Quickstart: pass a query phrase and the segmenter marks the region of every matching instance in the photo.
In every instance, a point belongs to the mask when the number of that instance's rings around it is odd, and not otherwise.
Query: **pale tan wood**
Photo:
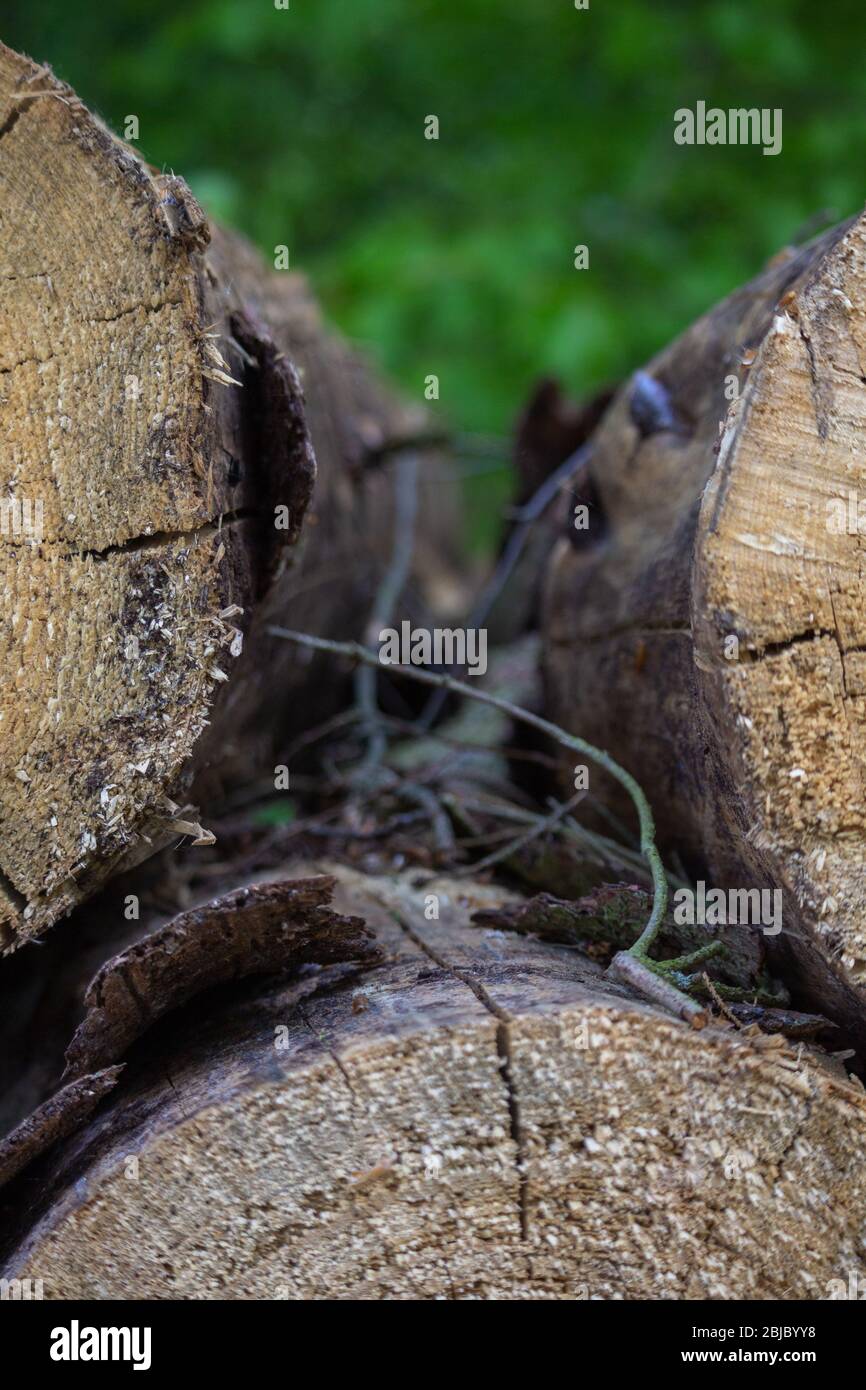
[[[385,955],[382,964],[352,979],[270,985],[205,1000],[157,1026],[129,1055],[126,1069],[97,1116],[6,1190],[19,1230],[5,1251],[4,1275],[45,1279],[45,1297],[272,1298],[821,1298],[860,1261],[866,1107],[863,1090],[820,1052],[717,1022],[699,1032],[643,1002],[571,950],[468,926],[469,913],[502,902],[502,890],[454,880],[371,879],[337,865],[309,865],[338,876],[337,910],[366,919]]]
[[[783,889],[783,931],[765,941],[776,967],[802,1003],[845,1023],[849,1041],[862,1050],[866,1041],[861,985],[866,964],[866,878],[863,764],[866,747],[866,702],[859,677],[866,634],[866,599],[861,536],[832,529],[829,502],[866,489],[862,445],[866,423],[866,247],[862,217],[799,252],[779,258],[760,278],[722,303],[649,364],[648,371],[669,393],[675,429],[639,430],[630,406],[633,381],[622,388],[594,437],[591,471],[609,527],[603,542],[579,550],[561,540],[549,567],[545,608],[545,667],[550,711],[564,726],[606,747],[638,777],[650,798],[666,846],[679,848],[694,875],[725,887]]]
[[[347,688],[348,674],[308,661],[265,631],[276,620],[342,636],[360,636],[393,542],[391,457],[400,444],[430,432],[423,413],[396,400],[365,363],[324,327],[302,277],[268,269],[242,240],[211,228],[180,177],[160,175],[111,134],[50,71],[0,45],[0,445],[4,462],[0,500],[42,509],[40,536],[3,527],[0,544],[4,620],[0,628],[0,946],[10,949],[53,923],[115,873],[203,820],[227,787],[271,776],[285,735],[331,714]],[[426,520],[406,609],[419,616],[447,582],[453,549],[454,487],[422,483]],[[435,538],[448,537],[434,578]],[[319,485],[311,508],[315,446]]]

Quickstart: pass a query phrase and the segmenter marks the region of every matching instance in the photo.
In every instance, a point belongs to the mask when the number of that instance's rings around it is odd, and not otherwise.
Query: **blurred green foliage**
[[[290,246],[292,265],[308,270],[332,320],[362,343],[408,391],[420,396],[428,373],[441,379],[441,408],[461,429],[505,435],[537,375],[556,372],[578,394],[637,365],[718,297],[754,273],[817,212],[842,218],[863,204],[866,124],[866,13],[860,2],[817,5],[801,0],[595,0],[582,12],[569,0],[292,0],[285,11],[269,0],[38,0],[6,0],[1,37],[54,67],[119,132],[128,113],[140,117],[140,149],[151,162],[183,174],[213,215],[246,231],[270,257],[279,242]],[[782,107],[784,150],[772,159],[754,147],[682,148],[673,143],[673,111],[701,99],[718,106]],[[575,244],[590,247],[590,270],[573,269]],[[439,116],[440,140],[424,140],[424,117]]]

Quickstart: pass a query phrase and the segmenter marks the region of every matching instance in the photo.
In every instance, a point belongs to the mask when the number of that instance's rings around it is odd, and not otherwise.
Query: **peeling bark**
[[[52,1146],[81,1128],[102,1100],[115,1085],[122,1071],[123,1066],[113,1066],[97,1072],[78,1076],[45,1102],[0,1143],[0,1187],[2,1187]]]
[[[321,877],[242,888],[179,916],[107,962],[92,981],[85,994],[85,1015],[66,1053],[66,1079],[71,1080],[109,1065],[125,1055],[133,1041],[168,1011],[176,1009],[207,988],[253,975],[271,975],[309,964],[325,965],[343,961],[376,958],[370,935],[360,918],[340,916],[329,908],[335,880]]]

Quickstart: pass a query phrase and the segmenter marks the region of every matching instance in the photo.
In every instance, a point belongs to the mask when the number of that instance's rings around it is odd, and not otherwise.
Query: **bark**
[[[288,621],[324,634],[359,637],[392,543],[391,477],[385,464],[395,450],[430,431],[423,415],[394,399],[344,344],[326,331],[300,277],[269,270],[239,238],[213,230],[180,178],[158,174],[104,128],[51,72],[0,46],[0,176],[3,234],[0,268],[0,432],[9,475],[1,481],[0,576],[8,609],[0,637],[0,940],[7,949],[40,932],[116,872],[200,820],[188,797],[207,807],[241,776],[271,776],[286,732],[322,719],[341,697],[341,682],[266,635],[267,621]],[[446,489],[424,482],[427,525],[406,603],[412,615],[447,581],[455,502]],[[439,574],[431,574],[430,553],[439,541]]]
[[[516,425],[513,456],[515,480],[513,505],[517,514],[535,499],[546,480],[587,442],[615,392],[607,387],[576,407],[566,400],[556,382],[545,377],[536,386]],[[489,617],[490,641],[505,645],[527,630],[537,631],[539,624],[539,604],[547,558],[559,534],[562,494],[558,494],[527,527],[521,554],[491,607]],[[595,510],[597,500],[592,486],[585,483],[569,488],[574,503],[583,502]],[[499,561],[520,525],[519,519],[505,526]]]
[[[43,1278],[46,1297],[144,1298],[803,1298],[826,1295],[826,1284],[859,1262],[866,1145],[866,1096],[821,1050],[715,1020],[699,1032],[636,997],[594,963],[559,945],[469,925],[472,912],[508,906],[503,891],[460,880],[372,879],[342,867],[307,865],[338,880],[330,950],[342,939],[357,954],[357,931],[339,923],[363,917],[381,953],[290,976],[252,979],[206,991],[150,1023],[137,1041],[90,1053],[87,1062],[124,1055],[111,1073],[112,1090],[70,1137],[48,1132],[43,1156],[37,1158],[32,1120],[17,1142],[28,1146],[23,1168],[0,1196],[6,1229],[2,1271],[5,1278]],[[185,918],[184,936],[213,931],[207,910]],[[297,907],[298,866],[285,866],[294,883],[285,902],[288,921]],[[152,981],[139,969],[135,985],[147,1017]],[[434,894],[440,918],[427,920]]]
[[[592,439],[591,475],[604,513],[604,539],[577,547],[561,536],[548,570],[544,612],[545,674],[551,717],[609,750],[640,780],[652,802],[663,843],[678,849],[694,876],[727,888],[783,890],[782,931],[764,938],[773,964],[800,1003],[841,1023],[862,1054],[866,1041],[861,985],[866,965],[863,762],[866,745],[866,688],[862,680],[866,634],[866,595],[859,535],[834,527],[828,504],[862,488],[866,261],[862,217],[775,261],[758,279],[726,300],[650,363],[647,372],[622,388]],[[598,777],[592,789],[623,810],[615,790]]]

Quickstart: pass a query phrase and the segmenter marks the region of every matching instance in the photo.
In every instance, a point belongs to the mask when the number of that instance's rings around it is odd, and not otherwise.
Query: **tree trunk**
[[[186,797],[213,799],[238,778],[272,775],[285,731],[332,713],[339,694],[332,675],[266,635],[274,619],[331,635],[360,636],[392,542],[391,480],[380,464],[396,449],[430,431],[422,414],[395,401],[342,342],[324,331],[302,279],[267,269],[240,239],[213,231],[180,178],[159,175],[107,131],[49,71],[0,46],[0,185],[3,189],[0,324],[0,428],[8,472],[3,485],[0,576],[8,607],[0,639],[0,944],[9,949],[46,928],[107,878],[197,822]],[[428,522],[407,602],[419,610],[453,554],[455,500],[440,484],[425,484]],[[430,547],[439,540],[440,575],[431,574]]]
[[[819,1296],[859,1260],[866,1149],[866,1096],[825,1054],[716,1020],[698,1032],[639,999],[573,950],[469,925],[470,912],[502,902],[503,892],[470,882],[369,879],[346,868],[329,868],[338,882],[332,910],[325,905],[330,880],[278,883],[185,915],[100,971],[69,1055],[67,1089],[0,1153],[13,1177],[1,1198],[7,1225],[3,1276],[43,1280],[45,1297],[128,1298],[805,1298]],[[256,942],[256,967],[274,968],[278,938],[285,963],[319,960],[312,974],[239,982],[244,944]],[[202,969],[222,916],[236,928],[230,990]],[[175,972],[159,962],[183,943]]]
[[[866,424],[866,266],[862,217],[773,262],[761,277],[709,313],[620,391],[594,436],[591,474],[603,511],[603,526],[589,547],[560,539],[550,564],[545,595],[545,667],[550,714],[566,727],[607,748],[639,779],[650,797],[664,843],[679,848],[692,874],[726,888],[782,890],[782,932],[765,938],[775,966],[800,1002],[844,1024],[854,1045],[866,1056],[866,1015],[861,988],[866,962],[866,880],[863,763],[866,746],[866,594],[860,534],[848,524],[849,496],[863,487],[862,441]],[[615,791],[598,776],[593,789],[622,809]]]

